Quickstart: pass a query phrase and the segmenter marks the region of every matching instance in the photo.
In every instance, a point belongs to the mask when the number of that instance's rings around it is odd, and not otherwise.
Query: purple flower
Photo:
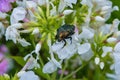
[[[8,64],[8,60],[4,58],[1,60],[0,61],[0,75],[1,75],[7,72],[9,65]],[[1,56],[1,55],[0,54],[0,56]]]
[[[16,1],[17,0],[8,0],[8,2],[12,2],[12,3]]]
[[[8,60],[6,59],[5,58],[3,53],[0,53],[0,75],[5,74],[3,73],[7,72],[8,68]]]
[[[2,75],[8,71],[9,67],[9,61],[6,57],[5,54],[8,50],[5,45],[1,45],[0,48],[0,75]]]
[[[2,53],[6,53],[8,50],[6,46],[5,45],[1,45],[0,48],[0,52]]]
[[[58,70],[58,74],[62,74],[63,71],[62,70]],[[63,74],[66,75],[68,75],[68,71],[65,70]]]
[[[16,0],[0,0],[0,11],[3,12],[7,12],[11,10],[12,8],[11,2],[14,2]]]

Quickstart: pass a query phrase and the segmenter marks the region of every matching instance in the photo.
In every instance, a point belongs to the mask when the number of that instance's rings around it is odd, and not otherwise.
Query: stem
[[[78,68],[70,74],[62,79],[63,80],[65,80],[73,75],[79,71],[87,65],[89,63],[86,63],[84,64]]]
[[[52,74],[51,78],[53,78],[50,80],[56,80],[57,75],[56,77],[57,73],[57,71],[56,71]]]
[[[42,68],[44,65],[44,64],[40,55],[39,58],[41,60],[39,60],[41,64]]]
[[[40,55],[39,58],[41,60],[39,60],[41,64],[42,68],[44,65],[43,61]],[[49,75],[47,73],[46,75],[48,79],[49,80],[51,79]]]
[[[68,60],[66,60],[65,65],[62,71],[60,78],[60,80],[62,80],[62,79],[64,72],[68,65]]]

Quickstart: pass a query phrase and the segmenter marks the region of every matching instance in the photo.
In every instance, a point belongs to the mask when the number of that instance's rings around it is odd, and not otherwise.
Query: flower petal
[[[74,11],[72,10],[64,10],[63,14],[66,15],[68,15],[72,13]]]
[[[104,53],[100,56],[105,57],[106,56],[108,52],[112,52],[112,47],[103,46],[102,48],[103,52]]]
[[[120,75],[120,62],[116,62],[115,65],[115,73]]]
[[[116,52],[120,52],[120,42],[119,42],[115,45],[114,50]]]
[[[19,73],[18,75],[20,79],[21,80],[40,80],[38,76],[33,73],[35,72],[31,71],[24,72],[26,71]]]
[[[51,61],[50,61],[44,65],[43,70],[44,73],[51,73],[57,70],[57,66]]]
[[[24,19],[27,12],[26,11],[23,7],[17,7],[16,9],[15,7],[10,17],[11,24],[14,24],[19,22],[19,21]]]
[[[82,59],[86,61],[90,60],[93,55],[93,53],[91,49],[91,47],[89,43],[85,43],[81,45],[78,47],[78,54],[80,54]]]
[[[82,33],[80,33],[79,38],[82,39],[89,39],[93,38],[94,34],[93,32],[86,28],[82,28]]]
[[[31,45],[31,44],[24,39],[17,39],[20,44],[25,47]]]
[[[100,59],[101,58],[97,57],[95,59],[95,64],[98,65],[100,61]]]
[[[100,68],[103,69],[105,65],[104,62],[100,62]]]
[[[78,52],[79,54],[83,54],[89,51],[90,49],[90,44],[89,43],[85,43],[81,45],[78,47]]]

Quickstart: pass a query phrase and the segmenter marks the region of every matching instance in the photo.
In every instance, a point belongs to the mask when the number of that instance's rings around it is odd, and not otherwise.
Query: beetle
[[[57,29],[57,33],[55,37],[56,40],[57,38],[58,42],[63,41],[65,42],[64,46],[63,47],[66,45],[66,41],[65,39],[70,39],[72,44],[72,37],[71,37],[75,32],[74,33],[75,27],[76,26],[72,25],[65,24],[63,25],[59,28]]]

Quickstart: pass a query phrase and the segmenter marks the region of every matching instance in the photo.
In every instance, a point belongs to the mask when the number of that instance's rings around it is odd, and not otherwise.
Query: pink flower
[[[9,67],[9,62],[7,58],[5,57],[5,53],[8,51],[5,45],[1,45],[0,48],[0,75],[2,75],[8,71]]]
[[[12,3],[16,1],[17,0],[8,0],[8,2],[12,2]]]
[[[11,2],[14,2],[16,0],[0,0],[0,12],[9,12],[12,8]]]
[[[0,48],[0,52],[2,53],[6,53],[8,50],[6,46],[5,45],[1,45]]]
[[[4,60],[0,61],[0,75],[1,75],[7,72],[9,66],[8,65],[8,60],[6,59],[2,59]]]
[[[62,70],[58,70],[58,74],[62,74],[63,71]],[[64,73],[64,75],[68,75],[68,71],[64,71],[63,75]]]

